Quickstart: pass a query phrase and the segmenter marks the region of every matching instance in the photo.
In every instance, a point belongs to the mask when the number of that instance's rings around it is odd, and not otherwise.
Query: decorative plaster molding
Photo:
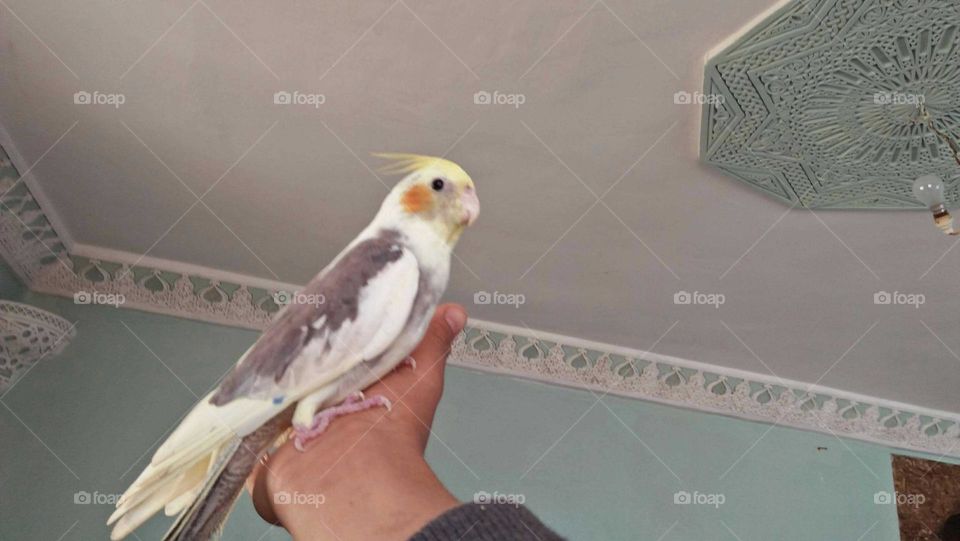
[[[450,363],[463,367],[538,380],[576,388],[619,395],[713,413],[842,436],[907,449],[960,457],[960,414],[932,410],[815,385],[604,344],[477,320],[473,320],[454,345]],[[165,264],[160,259],[139,260],[134,254],[77,246],[86,256],[66,253],[36,202],[22,191],[18,200],[26,223],[40,224],[41,237],[61,248],[59,259],[33,240],[24,227],[0,226],[0,249],[33,291],[72,297],[78,302],[87,302],[95,295],[109,295],[123,307],[253,329],[263,329],[277,310],[281,292],[291,293],[295,287],[199,267],[173,264],[155,267],[146,263]],[[89,257],[108,254],[113,259]]]
[[[0,255],[8,262],[25,283],[32,284],[43,267],[59,260],[66,261],[67,251],[40,205],[21,178],[6,152],[0,146]]]
[[[960,130],[956,87],[960,79],[955,67],[960,61],[960,3],[953,0],[789,0],[729,39],[706,60],[701,117],[701,159],[787,204],[816,208],[923,208],[911,194],[912,180],[924,174],[936,173],[946,180],[948,202],[960,201],[960,174],[948,139]],[[922,102],[931,113],[928,120],[917,106]]]
[[[86,258],[71,255],[71,265],[45,265],[29,285],[32,290],[60,296],[72,296],[81,303],[91,302],[95,295],[109,296],[120,306],[227,325],[259,330],[263,329],[280,307],[276,300],[281,291],[220,279],[216,270],[203,275],[188,274],[168,269],[160,269]]]
[[[46,357],[58,355],[76,334],[74,327],[69,321],[46,311],[24,304],[10,301],[0,300],[0,393],[10,387],[37,362]]]
[[[451,356],[451,364],[589,390],[599,398],[606,394],[624,396],[702,411],[851,438],[901,448],[960,458],[960,415],[862,395],[826,387],[641,351],[590,342],[567,336],[536,332],[490,322],[471,320],[471,324],[454,346]]]

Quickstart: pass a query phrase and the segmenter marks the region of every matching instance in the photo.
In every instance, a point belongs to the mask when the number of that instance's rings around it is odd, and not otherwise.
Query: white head
[[[434,232],[452,247],[457,241],[465,228],[473,224],[479,214],[480,207],[473,181],[459,165],[446,159],[412,154],[385,153],[376,155],[395,161],[382,170],[386,173],[408,174],[393,188],[381,207],[380,215],[388,216],[392,219],[421,221],[429,225]]]

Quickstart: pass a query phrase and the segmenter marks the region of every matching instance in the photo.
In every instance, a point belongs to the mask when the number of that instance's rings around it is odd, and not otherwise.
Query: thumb
[[[417,349],[434,349],[438,347],[442,348],[441,352],[448,350],[452,342],[465,326],[467,319],[467,315],[463,307],[457,304],[445,304],[438,307],[430,324],[424,340]]]
[[[398,380],[399,387],[408,388],[418,387],[412,392],[404,399],[415,411],[420,419],[431,419],[442,394],[445,366],[453,342],[463,329],[467,320],[467,314],[462,306],[454,304],[444,304],[437,309],[421,342],[411,354],[417,363],[415,371],[400,370],[400,377],[404,379],[401,384]]]
[[[438,370],[437,375],[441,381],[446,358],[452,348],[452,343],[463,329],[467,320],[467,314],[462,306],[455,304],[445,304],[438,307],[421,342],[411,354],[420,366],[428,367],[432,370]]]

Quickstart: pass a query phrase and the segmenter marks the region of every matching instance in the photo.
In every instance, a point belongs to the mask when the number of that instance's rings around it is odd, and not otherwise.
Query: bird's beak
[[[480,209],[479,200],[474,189],[470,186],[461,191],[459,198],[462,213],[461,226],[469,226],[473,224],[479,215]]]

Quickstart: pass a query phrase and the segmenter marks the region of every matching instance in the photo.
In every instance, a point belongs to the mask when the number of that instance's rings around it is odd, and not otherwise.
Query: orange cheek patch
[[[430,190],[426,186],[420,185],[415,185],[407,190],[403,195],[401,199],[401,204],[408,213],[419,213],[429,210],[433,204],[433,197]]]

